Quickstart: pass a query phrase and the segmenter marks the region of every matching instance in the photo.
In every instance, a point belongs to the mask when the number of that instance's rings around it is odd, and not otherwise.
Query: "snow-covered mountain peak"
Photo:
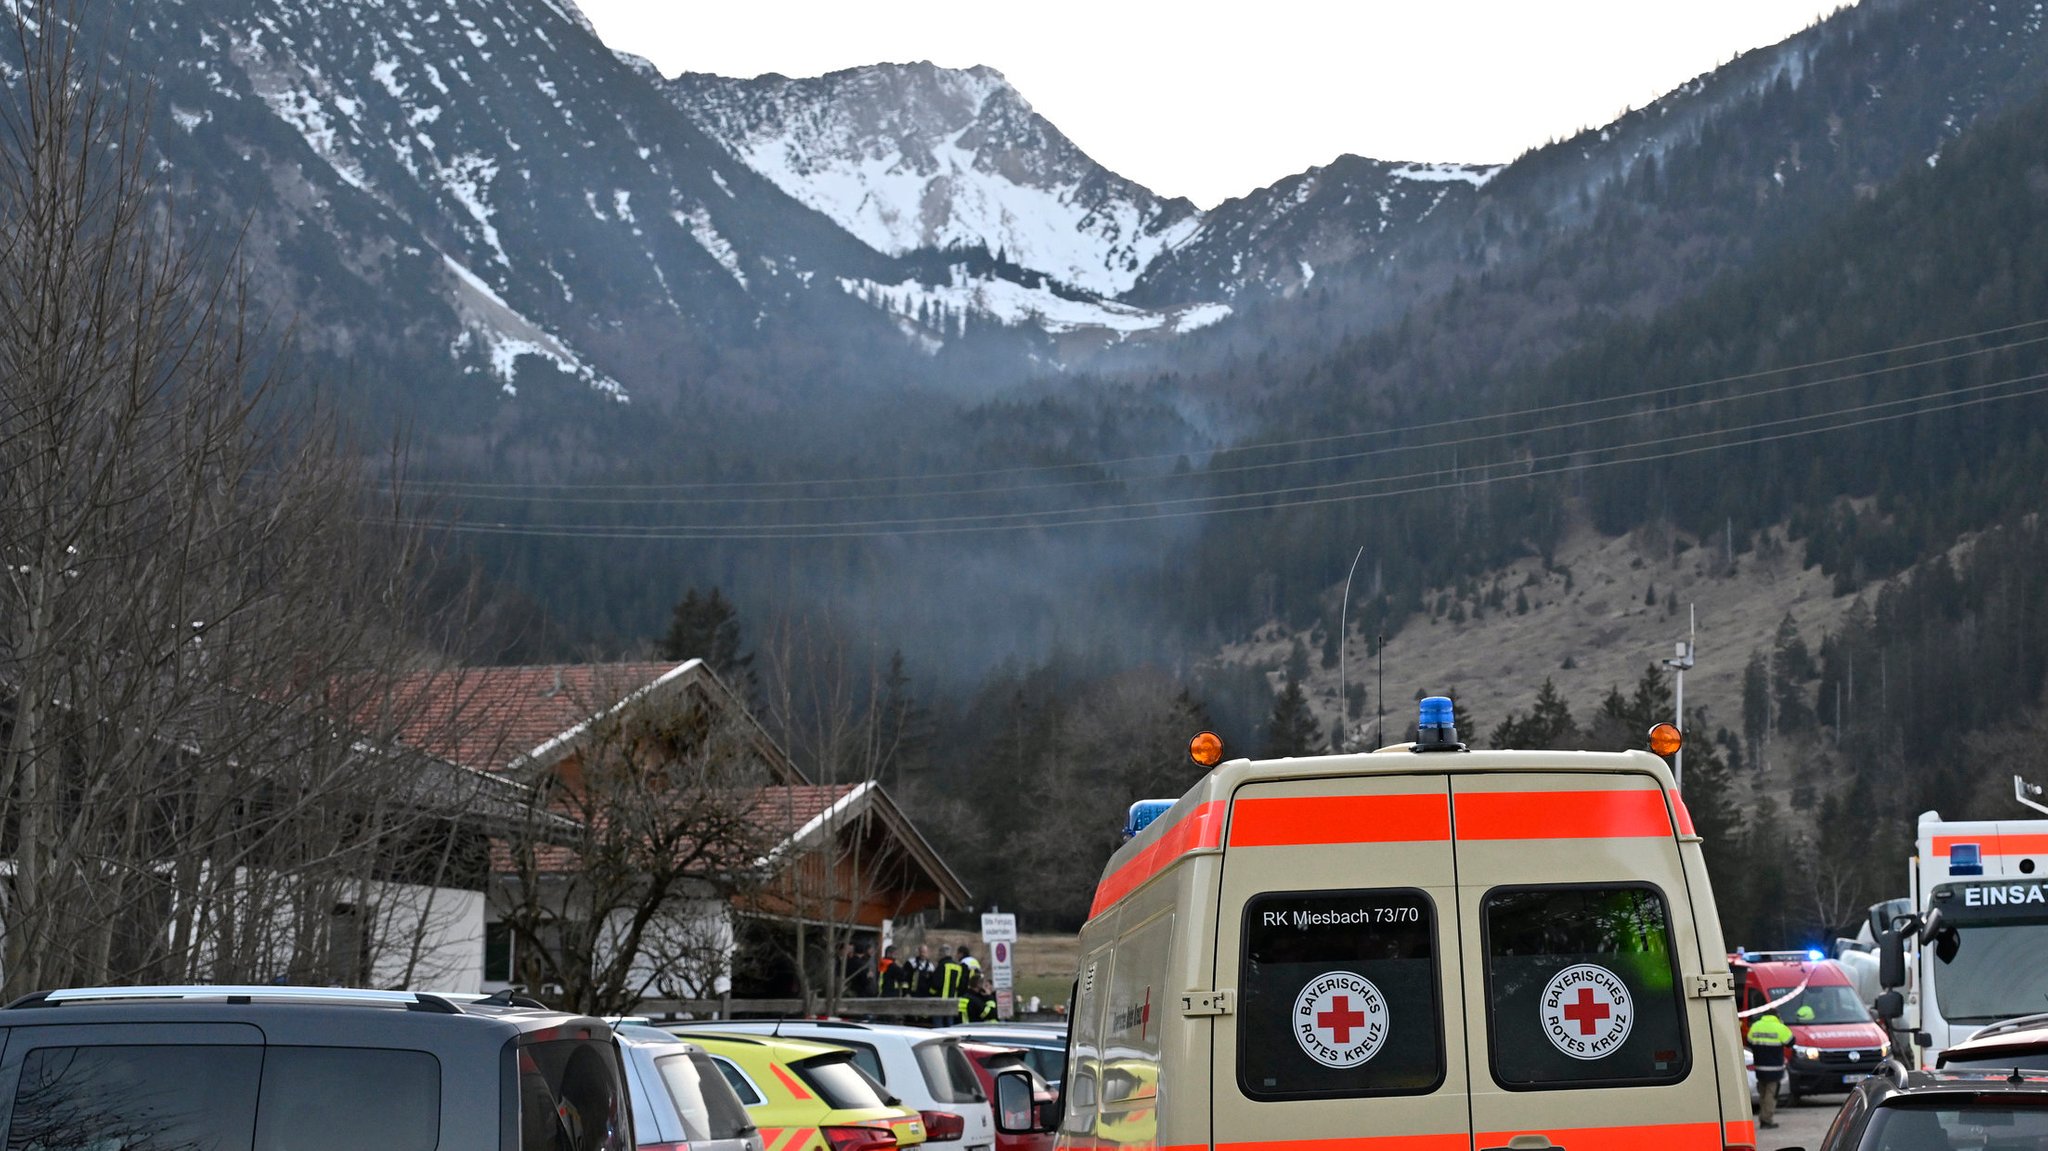
[[[987,248],[1008,262],[1096,294],[1115,295],[1127,290],[1159,255],[1194,230],[1198,214],[1185,199],[1166,199],[1101,167],[1050,124],[994,68],[949,69],[919,62],[855,68],[807,79],[770,74],[746,80],[686,72],[666,85],[671,98],[700,128],[785,192],[831,218],[878,252],[897,256],[924,249]]]

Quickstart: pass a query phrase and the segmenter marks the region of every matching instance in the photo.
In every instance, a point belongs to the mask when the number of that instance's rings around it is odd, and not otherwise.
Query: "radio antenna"
[[[1340,731],[1347,733],[1342,742],[1348,743],[1348,687],[1346,653],[1348,645],[1348,605],[1352,579],[1365,548],[1361,545],[1348,572],[1340,608],[1339,652],[1340,656],[1340,691],[1339,695]],[[1336,750],[1341,752],[1348,749],[1340,745]]]

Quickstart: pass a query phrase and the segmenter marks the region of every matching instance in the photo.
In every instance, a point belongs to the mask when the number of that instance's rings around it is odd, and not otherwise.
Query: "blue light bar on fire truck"
[[[1949,852],[1949,875],[1954,876],[1977,876],[1983,874],[1980,844],[1974,843],[1952,843]]]
[[[1139,834],[1152,822],[1172,807],[1175,801],[1168,799],[1139,800],[1129,807],[1127,821],[1122,834],[1123,839],[1128,840]]]

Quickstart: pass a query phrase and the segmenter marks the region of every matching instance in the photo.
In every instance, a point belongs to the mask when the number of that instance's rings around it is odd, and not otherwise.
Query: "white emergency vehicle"
[[[1133,806],[1132,836],[1110,861],[1083,929],[1059,1147],[1261,1151],[1496,1151],[1562,1147],[1575,1151],[1748,1151],[1755,1142],[1729,968],[1698,841],[1664,760],[1651,753],[1468,751],[1457,741],[1448,698],[1423,699],[1418,741],[1365,754],[1223,763],[1214,736],[1198,737],[1191,751],[1213,770],[1177,802]],[[1665,755],[1677,749],[1677,732],[1661,725],[1652,742]]]
[[[1902,1037],[1897,1049],[1921,1067],[1934,1067],[1941,1052],[1987,1025],[2013,1017],[2048,1011],[2048,820],[1945,821],[1932,810],[1919,816],[1915,852],[1909,867],[1911,907],[1883,904],[1871,910],[1878,923],[1879,982],[1887,991],[1877,997],[1877,1010]],[[2048,812],[2028,797],[2040,790],[2015,776],[2015,796],[2022,804]]]

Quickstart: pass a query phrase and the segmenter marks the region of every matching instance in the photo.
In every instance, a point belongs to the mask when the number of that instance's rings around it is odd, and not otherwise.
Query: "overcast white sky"
[[[1748,50],[1783,39],[1843,4],[1839,0],[1356,0],[1342,5],[1268,0],[1228,4],[1066,0],[995,3],[984,0],[576,0],[610,45],[650,58],[664,72],[808,76],[862,64],[929,59],[948,68],[987,64],[1004,73],[1037,110],[1098,161],[1162,194],[1187,196],[1205,207],[1349,152],[1390,160],[1505,161],[1533,146],[1609,120]]]

